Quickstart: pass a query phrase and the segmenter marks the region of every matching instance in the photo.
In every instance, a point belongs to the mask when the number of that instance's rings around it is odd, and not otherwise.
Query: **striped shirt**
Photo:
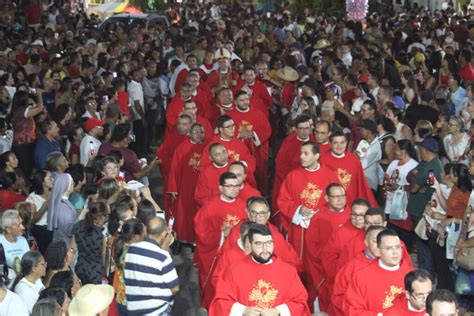
[[[173,296],[171,289],[179,284],[179,279],[172,260],[170,254],[164,250],[152,239],[146,238],[143,242],[136,243],[129,247],[125,260],[124,278],[125,284],[125,290],[127,301],[127,308],[129,315],[159,315],[168,310],[173,301]]]

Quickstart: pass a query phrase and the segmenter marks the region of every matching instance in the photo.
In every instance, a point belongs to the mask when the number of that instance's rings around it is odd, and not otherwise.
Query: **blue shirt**
[[[44,169],[45,167],[46,159],[48,155],[49,154],[53,152],[61,152],[61,150],[59,142],[55,140],[50,141],[47,137],[44,136],[37,140],[34,151],[34,158],[37,169]]]

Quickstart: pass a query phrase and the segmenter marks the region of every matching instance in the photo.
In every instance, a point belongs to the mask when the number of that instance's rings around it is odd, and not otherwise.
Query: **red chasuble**
[[[367,182],[359,159],[353,154],[346,150],[344,157],[340,158],[330,153],[321,156],[320,162],[336,173],[341,184],[345,187],[347,196],[347,205],[351,205],[354,200],[358,198],[363,198],[369,201],[370,205],[373,207],[377,207],[378,205]]]
[[[260,264],[255,262],[251,256],[247,256],[243,260],[236,263],[225,269],[217,283],[216,295],[210,306],[209,312],[209,316],[216,316],[229,315],[233,305],[237,303],[247,306],[257,306],[263,308],[274,308],[284,304],[288,307],[291,315],[306,316],[310,315],[308,307],[306,303],[308,296],[295,268],[274,257],[270,264]]]
[[[264,116],[261,112],[251,107],[245,112],[240,111],[236,107],[227,114],[233,119],[236,126],[236,136],[243,130],[253,131],[258,139],[259,145],[257,146],[253,139],[248,139],[242,140],[249,150],[251,155],[256,158],[256,166],[255,175],[258,187],[261,191],[266,192],[268,187],[265,184],[268,180],[267,174],[269,150],[269,140],[271,133],[271,127],[268,121],[268,118]]]
[[[315,137],[311,134],[308,140],[302,140],[298,139],[295,132],[287,136],[283,141],[276,157],[275,164],[275,177],[272,198],[272,206],[274,211],[278,211],[277,201],[281,185],[284,179],[285,179],[289,172],[301,165],[300,160],[300,154],[301,146],[307,141],[315,141]]]
[[[283,217],[284,230],[288,230],[288,240],[297,252],[300,258],[304,258],[303,252],[304,248],[306,230],[299,225],[292,224],[292,220],[299,207],[303,205],[318,212],[324,204],[324,195],[327,186],[332,183],[339,183],[338,179],[334,172],[322,165],[320,165],[318,169],[314,171],[310,171],[301,167],[291,171],[283,182],[281,187],[278,199],[278,206]]]
[[[371,259],[366,256],[364,251],[357,253],[355,257],[348,263],[340,269],[335,278],[335,279],[331,296],[331,301],[328,313],[335,316],[345,316],[343,309],[343,302],[346,291],[352,277],[361,269],[367,266],[372,263],[376,259]]]
[[[325,144],[318,143],[318,145],[320,149],[321,157],[325,156],[329,154],[330,154],[331,151],[329,143],[325,143]]]
[[[194,217],[197,211],[197,207],[194,201],[194,192],[199,173],[199,163],[203,149],[206,144],[193,144],[189,139],[180,144],[174,152],[167,184],[166,193],[174,192],[178,193],[177,199],[172,202],[171,209],[171,213],[175,218],[174,230],[176,231],[178,239],[182,241],[186,241],[191,243],[195,242],[193,222]]]
[[[213,163],[206,168],[200,172],[195,188],[194,193],[194,200],[198,208],[203,206],[206,202],[214,197],[220,193],[219,188],[219,178],[228,168],[228,164],[222,167],[216,167]],[[202,150],[203,155],[207,151]],[[202,155],[201,159],[202,162]]]
[[[334,232],[350,219],[350,208],[347,208],[340,212],[331,211],[327,204],[321,208],[321,211],[312,218],[311,223],[307,229],[306,233],[305,252],[304,260],[307,273],[312,280],[313,288],[309,293],[310,302],[317,296],[319,304],[321,311],[327,312],[330,299],[329,294],[329,288],[326,283],[324,276],[322,251],[328,242]]]
[[[358,252],[362,251],[366,248],[365,241],[365,231],[358,231],[360,232],[353,237],[344,247],[337,263],[337,270],[343,266],[347,263],[352,260],[352,259]],[[406,246],[403,241],[401,241],[402,247],[402,258],[404,263],[411,266],[412,262]]]
[[[179,135],[176,129],[173,132],[166,135],[163,142],[160,146],[156,151],[156,155],[161,161],[161,167],[160,167],[163,178],[167,181],[168,176],[171,166],[172,159],[174,152],[179,144],[184,142],[189,138],[185,135]]]
[[[329,283],[333,283],[337,272],[337,264],[345,245],[361,231],[352,225],[349,220],[338,229],[334,232],[328,241],[326,245],[322,251],[322,255],[325,259],[322,261],[325,277]]]
[[[171,99],[171,100],[168,105],[166,111],[166,123],[167,127],[166,129],[166,133],[170,133],[174,130],[177,123],[178,118],[180,114],[183,110],[185,102],[178,93]]]
[[[239,80],[239,74],[229,69],[229,70],[226,74],[222,74],[218,71],[220,70],[215,70],[208,75],[206,82],[207,84],[211,90],[223,86],[225,86],[232,89],[236,86]]]
[[[221,228],[225,225],[236,225],[242,220],[247,219],[246,206],[245,202],[238,198],[232,202],[223,201],[219,194],[205,204],[198,212],[194,218],[194,223],[196,238],[196,243],[195,260],[199,273],[200,286],[202,287],[209,276],[209,273],[218,250],[221,246],[224,240]]]
[[[378,260],[361,269],[352,277],[346,292],[343,304],[344,315],[351,316],[375,316],[379,313],[392,306],[394,301],[398,295],[404,295],[404,278],[407,273],[414,269],[410,266],[402,264],[398,270],[394,271],[384,270],[379,264]]]
[[[270,223],[266,223],[272,233],[274,244],[274,254],[283,261],[291,265],[296,268],[298,272],[302,272],[302,262],[299,258],[294,249],[285,239],[276,226],[275,226]],[[236,245],[237,241],[240,237],[240,230],[241,222],[233,227],[228,236],[222,248],[223,253],[224,252]]]
[[[422,316],[426,315],[426,311],[415,311],[409,310],[408,305],[408,300],[405,295],[406,294],[402,294],[397,296],[393,303],[393,306],[383,312],[383,316]]]
[[[254,173],[256,164],[255,163],[255,158],[251,154],[246,145],[240,140],[235,137],[231,140],[223,140],[218,133],[209,141],[203,152],[205,153],[209,153],[209,147],[214,143],[219,143],[223,145],[226,149],[228,153],[229,157],[229,163],[236,161],[241,161],[247,163],[248,166],[247,173],[248,174],[247,181],[255,187],[255,182]],[[209,154],[208,154],[202,156],[201,163],[201,171],[211,164]]]
[[[262,100],[262,102],[263,102],[267,112],[269,111],[272,106],[273,101],[271,95],[270,95],[266,85],[256,79],[254,85],[248,87],[252,90],[252,97],[255,96]],[[241,80],[234,90],[234,95],[240,90],[246,82],[242,80]]]
[[[198,114],[196,116],[196,123],[197,123],[201,124],[204,128],[205,136],[205,140],[206,142],[210,140],[214,135],[214,130],[208,119]]]

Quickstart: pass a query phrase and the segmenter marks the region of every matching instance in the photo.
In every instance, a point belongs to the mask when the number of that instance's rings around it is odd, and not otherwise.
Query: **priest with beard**
[[[390,308],[399,295],[404,295],[405,288],[404,283],[404,279],[406,274],[414,269],[411,266],[404,264],[402,260],[402,244],[396,232],[390,229],[386,229],[377,234],[377,245],[380,256],[377,260],[365,267],[357,271],[352,277],[347,289],[343,302],[343,307],[344,315],[352,316],[359,315],[376,315],[379,313],[384,313],[386,309]]]
[[[226,268],[217,282],[216,293],[209,310],[209,316],[234,315],[259,315],[263,316],[280,315],[287,315],[309,316],[310,314],[307,304],[307,293],[301,281],[295,268],[287,264],[273,255],[274,245],[272,234],[268,226],[258,224],[249,229],[248,236],[250,244],[251,254],[243,259]]]
[[[334,171],[337,175],[340,183],[345,187],[347,195],[347,201],[350,205],[356,198],[362,198],[368,200],[372,207],[376,207],[378,205],[368,184],[359,158],[347,150],[347,138],[343,131],[339,130],[334,130],[329,137],[330,152],[321,156],[321,164]]]
[[[353,258],[338,271],[332,288],[331,299],[331,303],[329,307],[328,314],[336,316],[344,316],[343,307],[343,302],[346,291],[353,275],[359,270],[370,264],[380,256],[378,249],[376,240],[379,233],[385,229],[385,227],[375,225],[368,228],[365,235],[365,239],[366,249],[357,253]]]
[[[174,229],[179,240],[190,243],[195,243],[193,219],[197,211],[196,205],[194,202],[194,192],[199,173],[199,163],[204,146],[204,129],[202,125],[196,123],[192,125],[189,139],[179,145],[173,155],[170,171],[165,192],[172,197],[172,201],[170,209],[171,215],[175,218]]]
[[[231,53],[226,49],[221,47],[215,51],[214,58],[217,62],[217,69],[211,72],[208,76],[206,82],[210,89],[214,92],[219,87],[224,86],[230,88],[234,88],[238,83],[239,78],[239,74],[232,69],[230,64],[231,60]]]
[[[194,192],[194,200],[197,207],[201,207],[208,200],[219,194],[219,179],[222,174],[227,171],[227,168],[229,164],[229,159],[226,148],[218,143],[214,143],[209,146],[208,150],[203,149],[200,162],[201,162],[204,154],[208,153],[210,158],[211,162],[205,169],[200,171]]]
[[[239,81],[238,85],[234,91],[236,92],[242,89],[243,86],[247,86],[248,88],[252,90],[252,95],[259,97],[263,101],[266,108],[267,112],[271,109],[273,101],[268,89],[267,89],[266,85],[261,82],[261,81],[257,79],[255,68],[251,65],[245,65],[244,67],[243,80]]]
[[[199,283],[202,291],[203,287],[206,283],[216,259],[216,254],[223,244],[231,229],[242,220],[247,220],[246,206],[245,201],[239,198],[240,183],[235,174],[224,172],[219,178],[219,188],[220,194],[206,202],[203,207],[199,209],[194,219],[194,223],[196,238],[196,248],[194,260],[199,272]]]

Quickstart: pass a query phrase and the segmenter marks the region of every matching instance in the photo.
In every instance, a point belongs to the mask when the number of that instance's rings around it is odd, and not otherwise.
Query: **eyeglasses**
[[[378,226],[383,225],[383,222],[373,222],[365,221],[365,225],[370,226]]]
[[[269,213],[268,211],[260,212],[253,211],[249,211],[249,214],[253,217],[264,217]]]
[[[356,218],[362,218],[366,215],[365,214],[361,214],[353,212],[350,213],[351,217]]]
[[[226,129],[230,129],[235,128],[235,124],[234,124],[227,126],[223,126],[222,128]]]
[[[423,301],[424,300],[428,297],[431,292],[427,292],[429,293],[410,293],[410,294],[414,299],[415,297],[415,300]]]
[[[253,243],[256,247],[261,248],[265,246],[265,247],[269,247],[273,246],[274,243],[273,240],[268,240],[270,241],[263,242],[257,241]]]

